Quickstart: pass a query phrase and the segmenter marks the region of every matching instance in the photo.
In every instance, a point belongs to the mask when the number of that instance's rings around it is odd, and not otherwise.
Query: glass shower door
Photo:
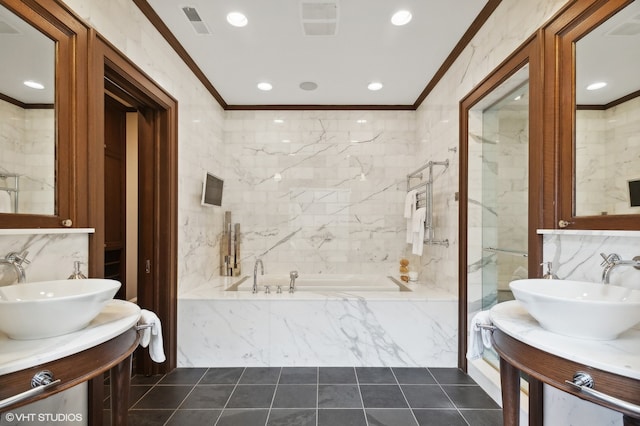
[[[528,66],[525,66],[479,102],[469,112],[469,199],[475,207],[468,206],[469,221],[475,227],[476,241],[469,241],[469,260],[476,259],[468,275],[469,285],[475,284],[478,288],[476,310],[487,310],[497,303],[513,299],[509,286],[509,281],[528,277],[528,198],[529,108]],[[498,356],[494,351],[488,350],[483,353],[486,361],[498,368]]]

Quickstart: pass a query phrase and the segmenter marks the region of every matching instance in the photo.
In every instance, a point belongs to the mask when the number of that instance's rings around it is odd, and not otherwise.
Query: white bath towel
[[[8,191],[0,191],[0,213],[13,213],[13,203],[11,195]]]
[[[406,219],[407,224],[406,237],[406,244],[412,244],[413,242],[412,215],[413,216],[416,207],[417,199],[417,190],[413,190],[408,192],[405,199],[405,203],[404,216]]]
[[[479,325],[490,325],[492,324],[489,311],[480,311],[472,318],[470,326],[470,331],[469,344],[466,356],[468,360],[474,360],[481,357],[485,348],[492,348],[491,335],[491,331],[486,329],[480,328]]]
[[[143,347],[149,347],[149,353],[152,360],[157,363],[163,363],[166,359],[163,347],[163,342],[161,321],[154,312],[142,309],[141,316],[139,321],[139,325],[153,324],[152,327],[143,329],[140,344]]]
[[[423,251],[424,243],[425,226],[426,214],[426,208],[423,207],[416,210],[413,216],[412,221],[412,235],[413,233],[412,242],[412,253],[416,255],[421,256]]]

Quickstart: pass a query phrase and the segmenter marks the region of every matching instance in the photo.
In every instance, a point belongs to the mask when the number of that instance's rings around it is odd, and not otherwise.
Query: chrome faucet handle
[[[19,265],[22,265],[23,263],[30,264],[30,261],[25,257],[30,253],[26,250],[21,251],[20,253],[16,252],[11,252],[6,256],[6,260],[13,262]]]
[[[605,253],[600,253],[601,257],[604,259],[602,263],[601,262],[601,266],[609,266],[615,263],[616,262],[621,260],[620,256],[619,255],[614,253],[607,255],[603,254]]]
[[[265,294],[270,294],[270,285],[266,285],[264,286],[265,290]]]

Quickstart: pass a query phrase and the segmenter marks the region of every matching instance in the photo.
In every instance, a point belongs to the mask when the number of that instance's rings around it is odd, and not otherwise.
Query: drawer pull
[[[591,396],[596,399],[610,404],[640,416],[640,406],[608,395],[596,390],[592,389],[594,385],[594,380],[587,372],[579,371],[574,374],[572,381],[566,380],[565,383]]]
[[[0,410],[27,399],[40,394],[53,387],[61,383],[61,379],[54,379],[52,371],[44,370],[35,374],[31,380],[31,389],[0,401]]]

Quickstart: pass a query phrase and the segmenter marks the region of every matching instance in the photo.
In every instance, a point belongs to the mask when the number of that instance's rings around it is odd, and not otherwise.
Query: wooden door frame
[[[102,276],[104,272],[104,158],[104,112],[105,76],[133,97],[140,107],[154,111],[154,126],[152,145],[153,156],[147,159],[153,170],[152,188],[147,188],[153,195],[153,218],[153,223],[151,251],[152,262],[151,275],[152,286],[138,292],[138,305],[156,313],[161,321],[166,359],[161,365],[145,361],[145,374],[167,373],[176,367],[177,349],[177,150],[177,101],[166,92],[141,70],[94,30],[90,30],[89,45],[89,76],[88,89],[89,105],[88,110],[89,118],[88,161],[92,171],[89,175],[89,212],[90,222],[95,228],[95,233],[89,237],[89,272],[91,276]]]

